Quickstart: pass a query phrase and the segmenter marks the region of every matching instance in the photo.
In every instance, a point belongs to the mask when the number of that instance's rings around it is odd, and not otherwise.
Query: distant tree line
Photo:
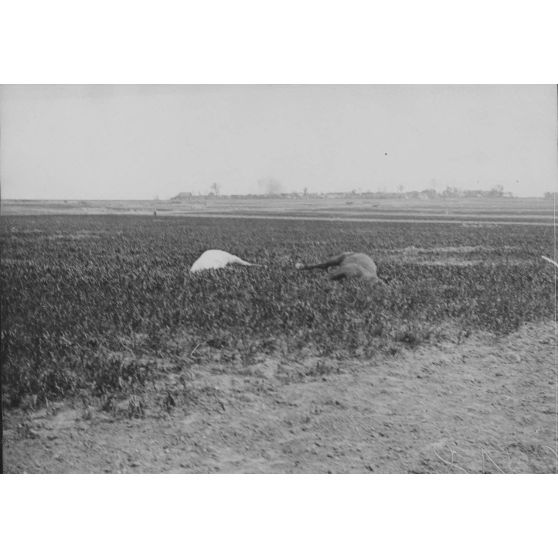
[[[448,186],[442,191],[431,188],[420,190],[405,191],[404,186],[400,184],[396,192],[376,191],[358,191],[354,189],[350,191],[322,193],[311,193],[306,186],[302,192],[286,192],[280,182],[273,179],[259,180],[260,192],[255,194],[246,194],[226,195],[220,194],[221,189],[217,182],[211,185],[209,194],[195,194],[191,192],[182,192],[170,199],[177,201],[198,197],[245,198],[249,199],[258,198],[366,198],[379,199],[441,199],[464,198],[513,198],[512,192],[506,192],[500,183],[487,190],[481,189],[461,189],[456,187]],[[552,198],[553,192],[544,193],[544,198]]]

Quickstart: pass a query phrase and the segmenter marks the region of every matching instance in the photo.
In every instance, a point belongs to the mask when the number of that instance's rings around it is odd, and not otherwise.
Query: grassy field
[[[382,207],[383,215],[393,214],[388,222],[346,221],[353,206],[319,204],[310,213],[319,220],[305,220],[308,210],[290,203],[266,208],[275,216],[290,216],[294,219],[255,219],[215,204],[192,216],[128,215],[95,215],[90,206],[83,215],[59,214],[50,206],[44,215],[14,215],[3,206],[1,271],[3,402],[7,418],[8,461],[12,470],[132,470],[311,471],[315,468],[337,471],[428,472],[464,469],[473,473],[489,468],[483,453],[507,446],[508,471],[550,471],[553,465],[552,440],[552,377],[546,367],[551,358],[551,325],[555,310],[553,271],[540,257],[553,254],[553,234],[546,205],[506,200],[506,206],[460,204],[451,209],[456,222],[419,222],[427,217],[447,221],[448,207]],[[54,440],[72,445],[69,426],[93,428],[92,443],[121,444],[121,426],[133,421],[140,431],[156,432],[177,459],[167,466],[151,454],[115,462],[99,464],[84,450],[67,463],[56,459],[56,441],[42,445],[49,427],[58,424]],[[371,254],[387,287],[371,289],[356,281],[332,284],[324,273],[299,273],[293,265],[299,261],[312,262],[347,249]],[[192,278],[186,271],[199,254],[209,248],[223,249],[266,267],[218,271]],[[303,459],[305,442],[288,439],[278,455],[271,439],[256,427],[268,421],[269,431],[288,432],[290,422],[303,439],[313,432],[327,450]],[[362,463],[352,450],[364,445],[364,433],[351,427],[368,417],[387,437],[398,431],[404,441],[376,444],[367,437],[372,453]],[[445,446],[460,437],[486,444],[459,465],[441,455]],[[538,405],[537,419],[521,427],[523,416],[511,416],[523,400]],[[414,439],[432,450],[413,459],[397,450]],[[261,447],[253,458],[243,462],[238,452],[257,440]],[[483,421],[466,422],[475,401],[482,401]],[[213,450],[204,450],[191,425],[214,440]],[[413,412],[421,415],[425,438],[407,420]],[[453,421],[465,423],[449,438],[439,433]],[[354,213],[373,219],[378,208],[360,207]],[[543,440],[533,446],[532,430],[538,423]],[[348,434],[339,424],[350,428],[351,449],[340,443]],[[503,217],[532,225],[496,224]],[[288,419],[289,400],[301,406]],[[244,208],[244,212],[263,216],[263,208]],[[397,218],[414,214],[413,222],[397,222]],[[505,360],[497,361],[495,346],[501,348]],[[175,432],[178,416],[185,429]],[[236,435],[226,429],[237,421]],[[463,370],[467,358],[477,364]],[[365,391],[371,399],[365,404],[360,398]],[[331,445],[345,447],[339,456]],[[238,457],[227,459],[226,447]],[[419,407],[412,394],[424,399]],[[393,416],[407,417],[399,424]]]

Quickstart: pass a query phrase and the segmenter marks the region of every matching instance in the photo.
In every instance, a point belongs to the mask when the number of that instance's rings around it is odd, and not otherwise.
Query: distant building
[[[193,197],[193,196],[192,192],[181,192],[175,196],[170,199],[179,201],[180,200],[189,199]]]

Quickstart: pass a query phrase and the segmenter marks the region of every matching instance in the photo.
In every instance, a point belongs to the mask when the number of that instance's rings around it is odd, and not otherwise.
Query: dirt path
[[[106,412],[67,405],[49,411],[8,413],[4,418],[4,464],[6,472],[82,472],[319,473],[461,473],[556,473],[556,376],[554,356],[554,323],[524,326],[520,331],[501,339],[486,335],[475,336],[458,345],[450,343],[422,348],[372,362],[308,360],[300,364],[266,360],[247,369],[226,369],[221,365],[188,371],[197,395],[189,403],[186,397],[167,412],[147,410],[145,418],[130,418]]]

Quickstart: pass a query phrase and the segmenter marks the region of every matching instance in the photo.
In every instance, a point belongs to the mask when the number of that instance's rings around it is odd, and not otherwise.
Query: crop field
[[[170,424],[178,417],[199,417],[196,433],[214,427],[233,408],[241,421],[259,405],[263,425],[266,404],[276,401],[268,413],[307,434],[326,405],[336,407],[336,426],[316,425],[314,432],[340,440],[347,434],[339,430],[358,393],[377,393],[386,432],[395,414],[405,415],[414,425],[409,398],[444,398],[437,391],[479,346],[498,347],[512,360],[495,364],[490,381],[505,382],[508,369],[516,368],[510,399],[513,409],[535,389],[538,412],[544,412],[544,440],[532,448],[513,421],[506,425],[508,466],[494,458],[494,447],[506,437],[494,426],[489,442],[497,472],[549,472],[554,464],[552,433],[552,375],[537,359],[550,359],[552,326],[555,311],[554,270],[540,258],[554,254],[552,226],[465,226],[461,224],[282,220],[96,215],[3,216],[1,281],[3,406],[8,420],[6,461],[10,470],[177,470],[320,471],[317,462],[334,471],[482,472],[491,465],[486,455],[471,448],[466,463],[442,455],[449,436],[430,437],[427,446],[443,441],[412,461],[401,459],[393,443],[377,460],[346,457],[364,441],[347,448],[305,459],[306,442],[286,439],[280,452],[264,432],[236,424],[235,435],[221,427],[213,448],[205,450],[185,434],[160,435],[177,460],[167,463],[123,457],[118,462],[84,463],[83,456],[67,462],[55,442],[70,433],[58,434],[37,453],[40,423],[57,414],[80,424],[114,429],[119,422]],[[372,255],[387,286],[370,288],[357,281],[331,283],[324,272],[297,272],[294,263],[318,261],[336,252],[356,250]],[[220,248],[264,267],[227,269],[190,276],[187,268],[207,248]],[[485,355],[475,354],[479,366],[460,375],[443,408],[454,408],[460,397],[458,386],[469,378],[475,389],[483,391],[482,376],[500,349],[488,349]],[[276,414],[277,406],[295,405],[305,386],[313,388],[313,397],[301,403],[304,418]],[[382,380],[369,374],[370,385],[355,387],[354,397],[344,401],[342,395],[367,369],[380,370],[391,367]],[[412,365],[436,354],[449,371],[438,379],[427,376],[433,365]],[[248,462],[239,457],[238,441],[248,456],[254,436],[269,444]],[[526,379],[521,363],[537,368],[524,392],[516,393],[518,378]],[[490,395],[469,392],[470,400],[483,400],[483,414],[504,391]],[[411,368],[413,376],[391,393],[386,383]],[[421,417],[429,427],[445,425],[442,410]],[[116,436],[94,439],[109,453]],[[173,453],[182,440],[196,456]],[[467,432],[470,443],[483,437],[471,427]],[[400,424],[408,437],[421,435]],[[459,353],[459,365],[447,361]],[[375,452],[373,441],[369,437],[366,447]]]

